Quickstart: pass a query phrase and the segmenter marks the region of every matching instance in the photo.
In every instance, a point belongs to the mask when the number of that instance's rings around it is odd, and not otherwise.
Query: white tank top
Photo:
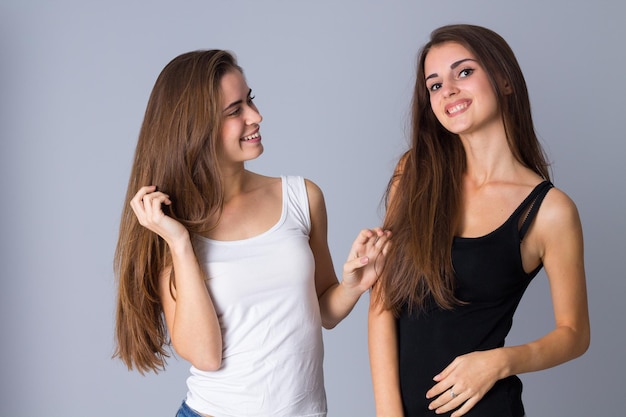
[[[309,245],[310,215],[305,183],[302,177],[282,176],[282,213],[279,221],[269,230],[252,238],[236,241],[216,241],[194,235],[194,245],[198,259],[208,278],[207,284],[219,318],[223,340],[223,356],[221,369],[214,372],[205,372],[191,366],[191,376],[187,379],[188,392],[186,402],[192,409],[216,417],[326,417],[326,399],[323,381],[323,345],[320,315],[314,280],[314,258]]]

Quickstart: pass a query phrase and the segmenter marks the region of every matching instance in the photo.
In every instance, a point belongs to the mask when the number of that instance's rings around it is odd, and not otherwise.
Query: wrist
[[[501,348],[493,349],[496,356],[496,369],[498,369],[498,378],[503,379],[513,375],[512,365],[511,361],[510,348]]]
[[[347,298],[353,300],[358,300],[364,291],[359,288],[357,284],[347,283],[345,279],[342,279],[339,285],[343,295]]]
[[[188,253],[193,251],[193,246],[189,234],[186,229],[185,232],[178,236],[174,239],[167,241],[168,246],[173,256],[183,256]]]

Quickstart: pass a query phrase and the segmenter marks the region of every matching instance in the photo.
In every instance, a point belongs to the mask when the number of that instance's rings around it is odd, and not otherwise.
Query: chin
[[[263,146],[261,145],[260,145],[256,154],[256,155],[251,156],[249,160],[254,160],[258,158],[263,154],[264,150]]]

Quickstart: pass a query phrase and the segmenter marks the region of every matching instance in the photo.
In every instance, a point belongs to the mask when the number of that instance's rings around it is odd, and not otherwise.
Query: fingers
[[[379,273],[383,265],[386,249],[391,237],[391,232],[382,230],[381,228],[361,230],[354,242],[347,260],[344,264],[342,284],[361,293],[371,288],[379,276]]]
[[[362,249],[374,236],[374,231],[370,229],[362,229],[357,236],[353,243],[351,250],[351,258],[359,257],[358,253],[359,249],[364,250]]]
[[[426,394],[427,399],[433,399],[429,406],[429,410],[436,410],[437,414],[447,413],[453,411],[450,417],[459,417],[464,415],[478,403],[483,396],[493,385],[494,381],[489,378],[485,379],[476,370],[476,366],[483,367],[482,362],[468,360],[468,356],[476,354],[470,354],[455,358],[444,370],[433,378],[436,383]]]
[[[453,387],[456,381],[452,379],[446,380],[452,372],[456,367],[459,360],[458,358],[455,358],[448,366],[433,378],[436,383],[426,394],[427,399],[434,398],[441,395],[445,392]],[[458,394],[462,391],[457,388],[454,394]]]
[[[386,253],[387,245],[388,242],[391,237],[391,231],[386,231],[379,227],[371,229],[362,229],[353,243],[349,259],[359,258],[363,256],[376,257],[381,252]]]
[[[458,383],[445,391],[435,400],[429,404],[429,410],[436,410],[436,414],[443,414],[454,410],[450,417],[459,417],[464,415],[471,409],[472,409],[479,399],[468,390],[464,390]]]
[[[384,230],[380,229],[376,230],[376,239],[371,238],[368,244],[371,244],[371,248],[378,257],[379,254],[386,255],[392,236],[391,231],[383,231]]]
[[[470,410],[477,404],[479,400],[475,397],[470,397],[470,398],[464,401],[464,403],[462,399],[462,406],[459,407],[455,412],[451,414],[451,417],[460,417],[464,415]],[[463,395],[467,396],[469,395],[465,394]],[[452,409],[457,406],[455,405]]]
[[[156,186],[144,186],[137,192],[130,202],[131,207],[137,217],[140,224],[145,227],[149,227],[150,225],[158,222],[164,215],[161,204],[170,205],[171,201],[168,195],[162,192],[156,191]]]
[[[437,414],[444,413],[453,410],[463,404],[465,400],[463,392],[459,393],[454,391],[459,389],[453,386],[449,389],[441,394],[437,399],[429,404],[429,410],[436,410]]]
[[[370,258],[367,256],[361,256],[356,258],[348,260],[344,265],[344,274],[351,274],[353,273],[360,268],[364,267],[370,262]]]
[[[433,378],[434,381],[439,382],[448,377],[457,366],[457,363],[458,365],[460,359],[457,357],[442,371],[437,375]]]

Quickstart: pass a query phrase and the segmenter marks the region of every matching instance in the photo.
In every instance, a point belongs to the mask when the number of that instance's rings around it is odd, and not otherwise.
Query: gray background
[[[416,52],[431,30],[445,23],[466,22],[488,26],[503,35],[515,50],[527,78],[537,129],[553,163],[556,184],[576,200],[584,224],[593,345],[584,357],[552,370],[524,375],[526,412],[531,417],[624,415],[623,302],[626,292],[623,270],[625,194],[624,187],[625,9],[620,1],[391,1],[184,1],[174,2],[139,0],[95,2],[82,1],[4,0],[0,2],[0,179],[2,206],[0,245],[2,284],[0,292],[0,375],[1,381],[0,416],[172,416],[183,398],[188,364],[173,357],[165,374],[141,376],[112,359],[115,284],[111,268],[119,218],[137,134],[151,87],[163,66],[176,55],[193,49],[222,48],[236,51],[263,115],[262,130],[266,153],[250,167],[268,175],[301,174],[317,182],[325,192],[329,215],[329,241],[338,273],[357,230],[380,223],[380,200],[396,159],[406,143],[406,128]],[[366,296],[351,315],[333,331],[324,332],[326,351],[325,368],[330,417],[374,415],[366,343]],[[548,285],[544,275],[538,275],[520,306],[509,343],[518,343],[539,337],[553,325]]]

